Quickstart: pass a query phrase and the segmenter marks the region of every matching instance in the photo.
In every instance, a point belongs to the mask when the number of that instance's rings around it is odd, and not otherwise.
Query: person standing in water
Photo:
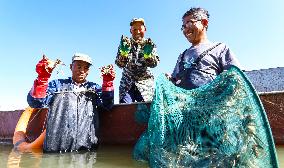
[[[89,150],[96,149],[99,141],[98,134],[98,111],[103,110],[109,110],[113,105],[114,92],[113,85],[113,81],[115,77],[115,73],[112,65],[107,66],[102,68],[102,74],[103,82],[102,86],[99,85],[86,79],[93,63],[91,57],[85,54],[79,53],[75,53],[70,64],[70,68],[72,72],[72,76],[67,79],[58,79],[48,82],[53,69],[50,65],[50,60],[44,56],[42,60],[40,60],[36,67],[36,71],[38,75],[31,90],[28,94],[27,99],[29,105],[33,108],[42,108],[47,107],[49,110],[46,122],[46,134],[43,146],[44,152],[62,152],[75,151],[85,149]]]

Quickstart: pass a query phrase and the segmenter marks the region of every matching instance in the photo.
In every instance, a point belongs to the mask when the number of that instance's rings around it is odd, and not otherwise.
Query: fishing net
[[[134,158],[137,160],[144,160],[149,161],[150,167],[251,167],[278,167],[277,158],[270,128],[264,109],[257,94],[251,84],[241,70],[236,67],[232,67],[231,69],[221,74],[212,82],[196,89],[186,90],[176,86],[165,77],[165,75],[160,75],[156,80],[156,85],[155,94],[149,111],[145,105],[139,105],[136,114],[137,120],[141,122],[148,122],[148,129],[142,135],[138,141],[134,149]]]

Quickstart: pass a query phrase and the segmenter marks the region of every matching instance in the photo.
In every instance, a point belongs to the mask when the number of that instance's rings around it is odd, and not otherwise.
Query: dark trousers
[[[140,92],[134,83],[131,87],[131,88],[125,95],[125,96],[120,99],[120,103],[131,103],[136,101],[137,102],[144,102],[144,100]]]

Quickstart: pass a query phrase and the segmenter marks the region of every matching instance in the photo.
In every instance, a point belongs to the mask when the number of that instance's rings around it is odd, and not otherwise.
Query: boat
[[[134,144],[139,137],[146,128],[148,126],[145,124],[138,124],[135,120],[135,114],[136,108],[139,103],[134,103],[132,104],[118,104],[113,107],[111,111],[103,111],[99,113],[100,119],[100,130],[99,135],[100,139],[100,143],[105,144],[117,145]],[[0,144],[12,144],[13,135],[18,122],[22,114],[26,110],[16,110],[12,111],[0,111]],[[26,136],[28,142],[32,142],[44,131],[45,127],[44,125],[48,110],[46,109],[33,109],[34,111],[31,116],[29,122],[27,126]],[[149,102],[144,104],[150,105]]]
[[[135,112],[138,104],[145,104],[149,106],[151,104],[148,102],[146,103],[120,104],[116,104],[111,111],[105,111],[100,113],[100,130],[99,135],[101,143],[104,144],[120,145],[129,144],[134,144],[145,129],[146,129],[147,125],[137,123],[135,119]],[[272,92],[268,93],[260,93],[259,95],[262,102],[266,111],[268,119],[269,120],[275,142],[278,145],[284,145],[284,126],[284,92]],[[13,111],[0,111],[0,143],[8,144],[12,144],[12,140],[16,126],[20,117],[24,110],[15,110]],[[27,128],[27,135],[30,141],[35,140],[41,133],[44,129],[43,122],[44,124],[46,116],[48,109],[34,109],[36,110],[30,118],[30,121]]]

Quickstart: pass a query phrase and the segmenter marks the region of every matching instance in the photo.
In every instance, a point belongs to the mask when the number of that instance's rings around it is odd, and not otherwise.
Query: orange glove
[[[101,75],[103,79],[102,90],[103,91],[112,91],[114,90],[113,85],[113,81],[115,78],[115,72],[112,64],[99,68],[101,69]]]
[[[42,60],[40,60],[36,66],[36,72],[38,73],[38,77],[37,78],[34,82],[33,88],[31,90],[31,96],[35,98],[43,98],[46,96],[46,92],[48,85],[48,79],[49,79],[54,68],[54,67],[50,65],[53,64],[51,60],[49,60],[44,54]]]

